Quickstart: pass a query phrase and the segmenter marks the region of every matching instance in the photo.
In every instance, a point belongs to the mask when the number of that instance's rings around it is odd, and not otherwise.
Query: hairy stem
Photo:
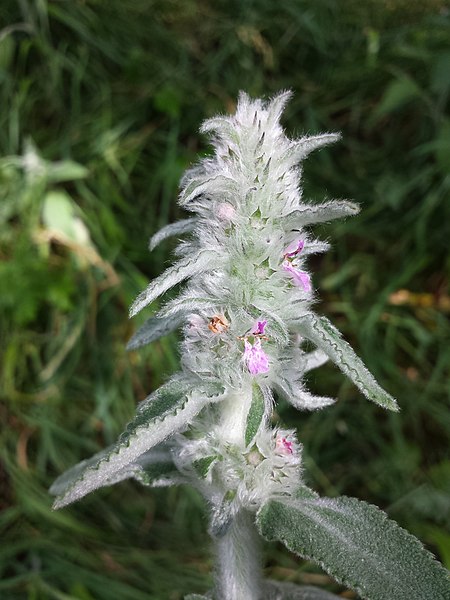
[[[246,421],[252,398],[251,393],[251,387],[245,385],[240,391],[230,393],[226,400],[222,401],[220,405],[220,417],[219,436],[225,442],[231,443],[241,447],[245,447],[245,431]]]
[[[247,511],[241,510],[236,516],[226,533],[216,540],[216,552],[218,560],[216,571],[216,586],[214,600],[261,600],[262,594],[262,569],[260,561],[260,538],[255,527],[253,515]]]

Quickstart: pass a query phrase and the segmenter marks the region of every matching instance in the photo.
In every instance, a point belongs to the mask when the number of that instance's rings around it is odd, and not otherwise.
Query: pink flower
[[[304,240],[298,240],[291,243],[285,250],[284,254],[283,269],[291,275],[295,285],[302,287],[305,291],[309,292],[312,289],[310,276],[305,272],[297,268],[297,259],[304,247]]]
[[[292,277],[294,282],[297,286],[301,286],[304,290],[308,292],[312,289],[310,276],[305,272],[295,268],[288,260],[283,262],[283,269],[287,272],[289,272]]]
[[[281,454],[289,455],[293,455],[294,451],[293,450],[293,444],[284,437],[281,436],[277,436],[276,443],[276,450]]]
[[[266,327],[267,321],[268,320],[265,320],[261,321],[257,321],[257,323],[251,332],[254,335],[264,335],[265,325]]]
[[[300,254],[304,246],[304,242],[303,240],[299,240],[291,243],[286,249],[284,253],[284,257],[287,258],[293,258]]]
[[[261,347],[261,339],[256,338],[253,345],[246,339],[244,343],[244,353],[243,358],[247,366],[248,370],[252,375],[256,375],[260,373],[267,373],[269,370],[269,362],[268,357]]]
[[[220,219],[224,221],[231,221],[235,216],[236,212],[235,208],[229,203],[227,202],[223,202],[218,205],[217,210],[217,214]]]

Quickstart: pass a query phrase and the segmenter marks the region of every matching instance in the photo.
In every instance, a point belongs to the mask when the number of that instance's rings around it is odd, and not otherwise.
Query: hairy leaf
[[[258,432],[259,429],[263,422],[265,413],[266,405],[264,394],[259,386],[255,383],[253,383],[252,390],[252,398],[250,408],[247,417],[245,433],[245,443],[247,447],[253,440]]]
[[[349,216],[355,215],[359,212],[359,208],[357,204],[347,201],[338,201],[334,200],[326,203],[314,205],[315,204],[305,205],[286,216],[286,224],[292,229],[303,227],[307,225],[325,222]]]
[[[131,478],[136,480],[143,485],[153,487],[163,487],[183,483],[184,479],[176,468],[172,460],[170,451],[161,444],[146,453],[104,481],[101,487],[112,485]],[[63,495],[80,476],[85,470],[97,464],[113,451],[114,445],[98,453],[89,459],[81,462],[70,469],[58,478],[52,485],[49,490],[52,495],[59,496]]]
[[[183,320],[182,314],[168,318],[150,317],[139,329],[132,337],[127,344],[127,350],[134,350],[149,344],[163,336],[168,334],[180,326]]]
[[[194,230],[198,221],[195,217],[191,217],[191,218],[180,220],[174,223],[169,224],[165,226],[157,232],[150,238],[149,243],[149,250],[151,251],[155,249],[161,242],[168,238],[176,235],[180,235],[191,232]]]
[[[341,333],[324,317],[319,317],[312,313],[308,313],[297,321],[299,332],[323,350],[330,358],[353,382],[367,398],[383,407],[394,411],[398,411],[398,406],[394,398],[390,395],[380,386],[348,343],[342,337]]]
[[[309,560],[313,560],[338,581],[355,590],[364,600],[450,600],[450,581],[445,570],[416,538],[387,518],[386,514],[376,507],[353,498],[343,497],[333,499],[320,498],[309,490],[302,491],[298,496],[269,502],[260,510],[257,520],[261,533],[266,539],[282,541],[290,550]]]
[[[70,478],[70,483],[54,503],[54,508],[60,508],[77,500],[94,490],[108,484],[121,472],[145,453],[174,433],[185,428],[194,417],[210,402],[221,397],[205,391],[189,389],[176,394],[172,385],[158,390],[140,405],[134,418],[113,446],[90,461],[83,463],[74,470],[75,478]]]
[[[132,305],[130,311],[130,317],[134,316],[149,304],[172,287],[196,274],[213,268],[217,258],[214,253],[206,251],[201,251],[191,258],[182,260],[170,267],[158,277],[151,282],[148,286],[136,299]]]
[[[158,318],[174,318],[198,311],[209,309],[217,305],[217,298],[195,297],[181,295],[167,303],[158,313]]]
[[[341,137],[340,134],[323,134],[315,136],[307,136],[298,140],[293,141],[290,152],[287,154],[292,154],[293,160],[292,162],[298,162],[304,159],[313,151],[331,143],[338,141]]]
[[[318,410],[335,403],[336,399],[329,397],[313,395],[305,390],[300,381],[295,377],[299,375],[293,372],[291,378],[288,373],[283,376],[279,376],[274,383],[276,388],[286,400],[288,402],[297,409],[302,410]]]
[[[329,358],[327,354],[320,349],[316,349],[316,350],[306,354],[304,357],[305,366],[304,367],[304,372],[306,373],[314,369],[318,368],[327,362]]]

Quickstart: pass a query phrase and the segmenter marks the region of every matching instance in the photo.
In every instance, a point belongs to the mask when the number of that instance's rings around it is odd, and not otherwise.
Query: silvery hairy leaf
[[[185,482],[176,468],[173,462],[170,450],[162,444],[145,453],[137,459],[112,475],[112,476],[104,481],[102,487],[111,485],[127,479],[134,479],[145,486],[156,487],[164,487]],[[57,478],[50,488],[50,494],[57,496],[61,496],[77,481],[82,473],[87,469],[99,463],[113,450],[114,446],[111,446],[96,454],[89,459],[81,462],[73,467]]]
[[[247,416],[245,432],[245,442],[246,446],[249,446],[256,436],[260,428],[264,423],[264,418],[267,412],[267,403],[263,392],[259,385],[254,382],[252,388],[252,398],[249,411]]]
[[[338,201],[334,200],[321,204],[305,204],[292,212],[286,217],[286,223],[293,229],[300,228],[308,225],[321,223],[349,216],[356,215],[359,211],[358,205],[352,202],[346,201]]]
[[[194,231],[198,220],[194,217],[190,218],[181,220],[167,225],[162,228],[151,237],[149,241],[149,250],[151,251],[155,249],[161,242],[168,238],[173,236],[180,235]]]
[[[200,388],[193,389],[187,383],[187,389],[183,391],[181,381],[176,381],[173,386],[167,384],[158,390],[139,406],[135,416],[115,444],[86,464],[82,464],[76,471],[75,476],[54,503],[54,508],[60,508],[77,500],[94,490],[109,484],[115,477],[149,450],[170,436],[186,427],[191,421],[207,404],[220,398],[220,390],[211,385],[208,390]]]
[[[190,258],[185,258],[170,267],[150,283],[144,291],[140,293],[130,308],[130,316],[134,316],[146,306],[171,288],[185,280],[201,272],[210,270],[217,261],[217,256],[211,252],[202,250]]]
[[[343,339],[341,334],[328,319],[316,315],[311,312],[299,318],[296,323],[299,333],[304,336],[325,352],[330,358],[352,381],[368,399],[383,407],[394,411],[398,411],[398,405],[394,398],[380,386],[348,343]]]
[[[149,317],[129,341],[126,347],[128,351],[137,349],[149,344],[170,333],[179,327],[183,320],[182,315],[175,315],[169,318]]]
[[[374,506],[353,498],[344,497],[334,498],[322,498],[306,488],[301,488],[296,497],[288,497],[270,501],[259,510],[257,521],[261,534],[269,541],[280,540],[292,551],[307,559],[318,563],[322,568],[339,582],[355,590],[364,600],[450,600],[450,581],[446,571],[422,545],[417,539],[388,518],[384,512]]]

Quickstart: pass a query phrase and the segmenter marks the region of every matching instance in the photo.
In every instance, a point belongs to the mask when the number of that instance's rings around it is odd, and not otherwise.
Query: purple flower
[[[244,353],[243,358],[247,366],[248,370],[252,375],[256,375],[260,373],[267,373],[269,370],[269,362],[268,357],[262,349],[261,346],[261,339],[256,338],[253,345],[246,339],[244,343]]]
[[[264,335],[264,331],[267,323],[267,320],[262,320],[264,321],[257,321],[257,323],[251,332],[254,335]]]
[[[283,262],[283,269],[291,275],[295,284],[299,286],[303,287],[304,290],[308,292],[312,289],[310,276],[305,272],[295,268],[288,260]]]
[[[310,276],[305,272],[297,268],[297,259],[304,247],[304,240],[298,240],[291,243],[285,250],[284,254],[283,269],[291,275],[295,284],[296,285],[301,287],[308,292],[312,289]]]
[[[304,242],[303,240],[299,240],[291,243],[286,249],[284,253],[285,258],[293,258],[300,254],[304,246]]]
[[[280,435],[278,435],[276,439],[276,449],[280,454],[289,455],[293,455],[294,453],[293,447],[293,443],[287,439],[287,438]]]

